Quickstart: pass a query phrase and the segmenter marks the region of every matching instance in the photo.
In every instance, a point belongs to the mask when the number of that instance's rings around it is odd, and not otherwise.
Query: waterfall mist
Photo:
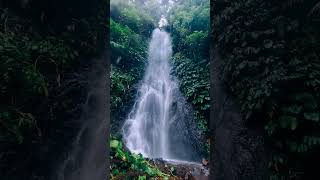
[[[108,171],[107,160],[108,162],[107,142],[109,134],[107,117],[110,116],[106,109],[110,107],[107,101],[107,95],[108,91],[105,67],[107,67],[104,57],[100,59],[91,59],[91,65],[86,65],[78,71],[83,73],[79,75],[81,77],[75,76],[80,87],[75,87],[81,92],[86,94],[85,98],[76,100],[80,102],[77,105],[81,111],[80,118],[74,120],[80,128],[68,149],[68,151],[60,155],[63,157],[61,162],[59,162],[53,173],[51,180],[102,180],[108,178]]]
[[[148,64],[142,81],[138,93],[137,99],[123,126],[122,132],[124,141],[130,151],[136,153],[140,153],[146,157],[151,158],[160,158],[169,160],[200,161],[200,154],[198,150],[197,144],[200,140],[197,134],[196,124],[193,120],[191,108],[187,104],[185,98],[181,95],[177,81],[171,74],[171,66],[170,62],[172,51],[171,42],[169,34],[163,30],[157,28],[153,32],[151,41],[149,45],[148,60]]]

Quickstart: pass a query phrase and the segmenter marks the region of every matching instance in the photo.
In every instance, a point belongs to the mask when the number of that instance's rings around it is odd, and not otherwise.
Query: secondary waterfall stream
[[[171,65],[170,63],[172,51],[171,39],[168,33],[158,28],[153,31],[151,41],[149,45],[148,62],[146,70],[138,92],[137,99],[124,124],[122,130],[123,138],[126,145],[131,152],[140,153],[146,157],[151,158],[160,158],[168,160],[196,161],[200,161],[200,154],[196,145],[199,140],[196,131],[196,125],[192,117],[192,112],[186,102],[185,98],[181,95],[177,81],[171,72]]]

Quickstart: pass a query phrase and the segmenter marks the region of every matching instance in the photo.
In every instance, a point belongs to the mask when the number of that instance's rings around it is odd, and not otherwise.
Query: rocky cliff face
[[[212,21],[212,25],[211,27],[213,36],[212,38],[210,54],[210,66],[211,96],[212,100],[210,118],[210,127],[213,133],[212,136],[213,142],[211,146],[211,159],[212,165],[210,171],[210,178],[217,180],[254,180],[267,179],[267,157],[264,145],[263,128],[249,126],[244,119],[237,99],[231,91],[224,73],[226,60],[220,56],[221,50],[225,51],[227,47],[221,47],[220,44],[215,41],[218,35],[221,35],[216,32],[215,22]],[[231,4],[229,1],[212,1],[211,17],[213,17]],[[219,27],[223,29],[228,27]]]
[[[237,180],[241,179],[245,180],[250,179],[267,179],[266,168],[267,170],[263,137],[260,130],[248,128],[243,119],[238,106],[233,96],[228,91],[222,76],[222,60],[219,56],[219,51],[218,47],[213,47],[211,51],[211,82],[212,105],[210,126],[213,132],[213,143],[211,147],[211,161],[213,164],[211,167],[210,172],[212,179],[219,180]]]

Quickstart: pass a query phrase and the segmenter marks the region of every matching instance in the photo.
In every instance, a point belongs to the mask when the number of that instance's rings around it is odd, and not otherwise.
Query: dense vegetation
[[[55,15],[54,5],[58,5],[62,11],[71,6],[74,2],[64,2],[59,1],[53,5],[48,1],[0,1],[0,97],[1,101],[0,106],[0,179],[40,179],[42,175],[47,176],[51,163],[42,164],[41,158],[45,161],[49,159],[48,153],[52,153],[52,158],[58,158],[59,155],[53,153],[60,153],[63,148],[64,136],[72,137],[71,132],[59,133],[69,119],[58,113],[62,108],[69,109],[74,108],[71,104],[74,100],[64,97],[61,101],[57,96],[57,92],[63,92],[65,82],[68,74],[74,73],[84,59],[96,56],[105,48],[105,42],[101,41],[102,36],[107,26],[103,23],[105,14],[103,8],[97,7],[86,6],[87,13],[78,12],[82,7],[73,8],[73,13],[59,13],[59,17]],[[73,88],[69,84],[67,88]],[[65,142],[70,142],[71,138]],[[60,147],[55,146],[60,143]]]
[[[125,118],[135,99],[134,95],[136,91],[135,83],[136,85],[142,77],[147,57],[148,41],[155,26],[155,20],[141,8],[145,7],[139,2],[133,3],[129,3],[129,1],[111,1],[110,12],[110,29],[111,63],[111,70],[110,74],[111,78],[111,98],[110,102],[111,112],[111,130],[112,136],[110,143],[111,150],[110,157],[110,179],[117,179],[134,178],[143,180],[147,178],[167,176],[158,169],[152,166],[140,155],[136,155],[131,153],[123,147],[119,131]]]
[[[244,0],[238,1],[224,0],[214,1],[213,22],[214,42],[223,60],[223,76],[230,94],[236,98],[244,120],[244,124],[253,129],[262,130],[266,138],[266,146],[270,153],[269,163],[270,179],[312,179],[317,177],[320,146],[320,93],[320,66],[319,62],[320,32],[319,17],[320,5],[317,0],[287,0],[283,1],[269,0]],[[104,14],[107,8],[106,1],[93,1],[89,3],[83,0],[56,1],[42,0],[25,1],[21,0],[0,0],[0,179],[47,179],[53,161],[69,148],[78,126],[74,119],[79,119],[79,108],[75,108],[76,104],[84,99],[80,89],[84,88],[79,79],[69,79],[81,65],[88,63],[105,48],[105,37],[103,33],[107,28]],[[208,152],[210,142],[208,124],[210,104],[209,89],[209,4],[209,0],[175,0],[174,7],[169,1],[145,0],[111,0],[109,25],[110,33],[111,67],[111,129],[113,134],[110,141],[111,153],[111,178],[137,177],[139,179],[175,177],[171,172],[163,172],[150,161],[126,150],[121,141],[118,131],[135,99],[136,86],[142,77],[146,61],[148,41],[161,15],[165,14],[169,22],[167,29],[173,40],[173,72],[179,80],[181,90],[194,110],[194,116],[203,135],[209,141],[203,148]]]
[[[171,34],[174,54],[172,59],[173,67],[173,72],[179,80],[182,93],[187,97],[187,101],[193,106],[194,112],[194,116],[204,137],[209,139],[208,123],[210,103],[209,90],[209,71],[208,67],[209,61],[208,37],[209,29],[209,1],[205,0],[197,1],[176,1],[174,5],[163,0],[162,4],[157,1],[141,1],[111,1],[110,32],[112,54],[111,59],[111,121],[112,134],[116,136],[114,142],[120,143],[121,137],[118,132],[124,120],[127,116],[128,111],[132,106],[135,99],[136,85],[141,80],[146,62],[147,48],[153,29],[156,27],[161,15],[165,15],[169,22],[169,26],[165,28]],[[141,156],[131,154],[125,150],[120,151],[112,148],[114,152],[111,156],[111,162],[112,166],[111,170],[113,178],[121,176],[121,171],[127,169],[122,165],[130,167],[134,166],[138,163],[142,163],[144,168],[144,160],[142,157],[136,161],[129,161],[125,162],[118,158],[119,154],[123,154],[130,159]],[[125,172],[128,176],[135,171],[141,175],[151,176],[145,169],[128,168],[130,172]],[[207,157],[209,150],[209,140],[203,148]],[[165,8],[169,8],[168,14]],[[114,156],[117,152],[118,156]]]
[[[173,50],[175,54],[173,55],[174,73],[178,77],[181,91],[186,97],[189,103],[193,105],[194,111],[194,116],[199,127],[203,134],[208,140],[205,146],[207,157],[209,154],[209,130],[208,125],[210,105],[210,101],[209,90],[210,86],[209,73],[209,35],[210,17],[209,19],[210,8],[208,0],[200,0],[196,1],[188,0],[186,1],[179,1],[172,10],[169,15],[169,28],[173,41]]]
[[[174,178],[174,175],[165,173],[160,170],[154,165],[153,165],[151,160],[145,160],[141,154],[133,154],[126,150],[120,139],[117,139],[112,137],[110,142],[111,154],[110,152],[111,162],[111,166],[110,173],[111,179],[130,179],[135,178],[139,180],[144,180],[152,178],[153,179],[169,179],[170,176]]]
[[[214,40],[223,60],[224,79],[230,88],[231,93],[236,97],[241,107],[243,117],[247,125],[257,129],[264,128],[268,147],[271,147],[271,155],[269,164],[270,172],[270,179],[307,179],[311,176],[316,177],[318,168],[311,164],[318,161],[317,155],[320,149],[319,118],[319,99],[320,76],[319,51],[319,10],[320,4],[315,1],[297,1],[293,0],[283,1],[265,1],[261,0],[231,1],[227,0],[216,3],[213,20]]]
[[[148,42],[155,24],[155,20],[143,10],[136,4],[131,4],[127,2],[120,1],[120,2],[111,1],[110,18],[110,29],[111,63],[111,114],[112,112],[111,121],[111,129],[113,133],[117,134],[117,131],[121,125],[123,120],[126,116],[127,110],[132,105],[135,88],[133,87],[142,77],[146,59]]]

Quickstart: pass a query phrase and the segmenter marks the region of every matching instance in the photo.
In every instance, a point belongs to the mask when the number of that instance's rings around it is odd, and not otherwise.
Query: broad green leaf
[[[140,176],[139,175],[138,180],[146,180],[146,176]]]
[[[113,148],[117,148],[119,145],[120,144],[118,140],[111,140],[110,143],[110,147]]]

